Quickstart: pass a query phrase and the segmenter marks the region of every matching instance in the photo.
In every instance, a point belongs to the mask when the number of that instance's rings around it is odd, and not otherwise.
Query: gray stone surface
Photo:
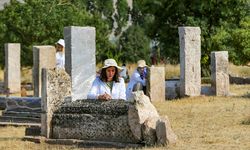
[[[41,98],[37,97],[0,97],[0,103],[1,107],[5,108],[5,109],[0,117],[0,125],[13,125],[17,126],[30,125],[40,125],[41,121]]]
[[[158,116],[157,118],[153,118],[149,117],[151,118],[146,119],[142,126],[142,134],[144,141],[146,145],[155,145],[157,140],[156,133],[156,126],[158,120],[159,120]]]
[[[199,96],[201,91],[201,69],[200,65],[201,51],[201,41],[200,37],[201,31],[199,27],[179,27],[178,29],[179,33],[180,53],[180,96]]]
[[[5,101],[5,105],[6,105],[5,111],[9,111],[24,112],[41,112],[41,98],[37,97],[0,97],[0,101]]]
[[[147,82],[147,94],[152,102],[159,101],[157,102],[161,101],[161,102],[165,101],[165,68],[163,67],[150,67],[149,69],[149,73],[148,78],[149,82]]]
[[[56,65],[56,57],[55,55],[56,51],[54,46],[34,46],[33,49],[33,78],[34,92],[34,96],[36,97],[40,97],[41,95],[41,74],[42,68],[54,68]]]
[[[228,59],[228,52],[226,51],[218,51],[216,52],[211,52],[211,84],[212,92],[217,96],[228,96],[229,94],[229,77],[228,70],[229,66]]]
[[[9,92],[12,93],[19,93],[21,89],[21,75],[20,54],[21,56],[20,49],[20,43],[6,43],[5,46],[5,68],[4,75],[5,89],[9,89]]]
[[[142,126],[145,121],[149,118],[159,118],[159,115],[156,109],[152,104],[148,96],[144,95],[143,91],[136,91],[138,92],[133,92],[133,96],[134,102],[135,104],[129,107],[128,115],[129,123],[130,128],[132,132],[136,139],[141,140],[143,139],[142,132]]]
[[[53,127],[53,138],[60,139],[78,139],[87,140],[116,142],[129,143],[137,143],[138,141],[134,137],[130,129],[128,122],[128,110],[132,103],[122,100],[98,101],[100,100],[76,100],[71,103],[67,103],[61,106],[61,108],[54,112],[52,121]]]
[[[163,116],[165,117],[161,117],[160,121],[159,119],[156,126],[156,128],[157,144],[161,145],[165,145],[174,144],[177,142],[177,137],[175,133],[173,131],[171,127],[170,121],[169,120],[167,116]]]
[[[250,77],[237,77],[229,75],[229,78],[230,84],[250,84]]]
[[[91,87],[92,83],[95,78],[96,74],[96,64],[95,53],[96,49],[95,42],[96,35],[94,27],[79,27],[71,26],[69,27],[65,27],[64,30],[64,37],[66,46],[65,47],[65,66],[66,70],[69,74],[71,76],[72,82],[72,99],[73,101],[79,99],[85,99],[87,98],[87,94],[89,91]]]
[[[165,83],[165,95],[166,99],[170,99],[168,100],[179,98],[180,96],[180,80],[178,79],[174,79],[172,80],[166,80]]]
[[[51,131],[51,126],[52,116],[54,112],[60,108],[60,107],[65,101],[64,102],[65,97],[70,96],[71,94],[71,83],[69,75],[68,75],[64,69],[54,68],[56,69],[42,69],[42,100],[41,105],[42,109],[41,122],[41,135],[47,137],[45,138],[50,138],[52,134]]]

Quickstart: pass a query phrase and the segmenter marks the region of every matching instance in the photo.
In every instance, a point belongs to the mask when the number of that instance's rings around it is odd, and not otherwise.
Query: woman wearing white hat
[[[65,55],[64,53],[65,43],[63,39],[59,39],[58,42],[57,41],[55,48],[56,46],[56,67],[59,68],[64,68],[65,64]]]
[[[119,77],[119,71],[123,70],[121,69],[123,68],[119,67],[114,59],[107,59],[104,61],[104,65],[101,70],[100,76],[96,77],[89,92],[87,96],[88,99],[99,99],[103,100],[118,99],[122,99],[126,100],[126,96],[125,91],[126,91],[125,84],[123,78]]]
[[[143,90],[145,95],[146,93],[145,94],[146,90],[146,83],[147,69],[148,65],[147,67],[145,60],[139,60],[137,63],[137,67],[136,69],[131,76],[131,77],[126,90],[126,95],[127,99],[130,99],[132,96],[132,92],[134,91]]]

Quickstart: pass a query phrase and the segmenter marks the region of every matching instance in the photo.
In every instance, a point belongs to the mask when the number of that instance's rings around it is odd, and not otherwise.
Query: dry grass
[[[250,134],[249,130],[250,128],[250,97],[246,97],[250,91],[250,85],[231,85],[230,89],[236,96],[226,97],[202,96],[200,97],[186,98],[170,101],[155,103],[154,104],[161,116],[167,115],[169,118],[173,129],[178,137],[178,141],[176,145],[168,147],[169,150],[191,150],[195,149],[204,150],[209,150],[213,149],[220,150],[236,150],[234,149],[246,150],[250,150],[250,144],[249,140]],[[12,150],[23,149],[27,150],[42,149],[66,150],[73,149],[81,149],[74,146],[50,145],[45,143],[37,144],[30,142],[25,142],[20,139],[24,136],[24,127],[0,127],[0,149]],[[145,149],[166,149],[166,147],[146,147]]]
[[[250,66],[236,66],[232,64],[229,64],[229,73],[234,76],[241,77],[250,77]]]
[[[161,116],[167,115],[169,117],[172,127],[178,138],[177,144],[169,147],[145,147],[144,150],[153,149],[164,149],[168,148],[170,150],[191,150],[195,149],[204,150],[236,150],[234,149],[246,150],[250,150],[250,144],[249,140],[250,134],[250,85],[230,85],[230,90],[233,96],[228,97],[200,96],[201,97],[186,98],[169,101],[154,103]],[[6,127],[0,127],[0,149],[11,150],[43,150],[47,149],[54,150],[62,150],[83,149],[76,146],[55,145],[51,145],[44,143],[37,144],[32,142],[22,141],[22,137],[24,136],[25,128],[23,127],[14,127],[8,126]],[[170,78],[179,76],[179,66],[163,65],[166,69],[166,78]],[[246,76],[250,77],[250,72],[248,68],[243,67],[242,70],[236,66],[230,65],[230,71],[242,76]],[[23,75],[28,77],[22,80],[23,81],[27,82],[31,81],[31,68],[26,69],[22,69]],[[129,74],[137,67],[133,64],[128,66]],[[1,79],[3,72],[0,70],[0,79]]]

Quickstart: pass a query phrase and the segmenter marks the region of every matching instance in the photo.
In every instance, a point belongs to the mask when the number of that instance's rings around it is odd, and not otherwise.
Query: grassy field
[[[231,85],[230,90],[237,96],[223,97],[204,96],[192,98],[186,98],[158,103],[154,103],[160,115],[166,115],[169,117],[172,127],[178,138],[177,144],[167,148],[170,150],[191,150],[195,149],[204,150],[209,150],[213,149],[220,150],[250,150],[250,144],[249,140],[250,134],[250,85]],[[22,137],[24,136],[24,127],[12,127],[0,127],[0,149],[13,150],[25,150],[48,149],[60,150],[81,149],[75,146],[53,145],[45,144],[47,143],[36,144],[32,142],[22,141]],[[166,149],[166,147],[146,147],[145,149]]]
[[[172,145],[168,147],[146,147],[141,149],[147,150],[151,149],[155,150],[168,148],[170,150],[245,150],[249,150],[250,148],[250,85],[230,85],[230,92],[235,96],[225,97],[203,96],[197,97],[185,98],[169,101],[154,103],[155,106],[161,116],[167,115],[171,121],[172,128],[178,137],[178,141],[176,145]],[[57,150],[74,150],[83,149],[76,146],[55,145],[51,145],[44,143],[37,144],[32,142],[22,141],[25,131],[25,127],[15,127],[7,126],[5,127],[0,127],[0,149],[9,150],[38,150],[42,149]],[[236,66],[230,66],[230,71],[231,71],[240,76],[246,76],[250,77],[250,69],[240,69]],[[170,78],[178,75],[178,66],[165,65],[166,70],[170,72],[165,76]],[[129,69],[130,75],[135,66],[136,65],[131,65]],[[241,75],[243,71],[244,75]],[[30,80],[28,77],[26,80]]]

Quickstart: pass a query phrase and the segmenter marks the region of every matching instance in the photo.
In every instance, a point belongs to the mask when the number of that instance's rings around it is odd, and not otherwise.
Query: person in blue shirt
[[[127,99],[130,99],[132,96],[132,92],[134,91],[143,90],[145,95],[146,93],[146,84],[147,76],[148,66],[146,64],[145,60],[139,60],[137,63],[137,67],[131,76],[130,80],[127,87],[126,92]]]

